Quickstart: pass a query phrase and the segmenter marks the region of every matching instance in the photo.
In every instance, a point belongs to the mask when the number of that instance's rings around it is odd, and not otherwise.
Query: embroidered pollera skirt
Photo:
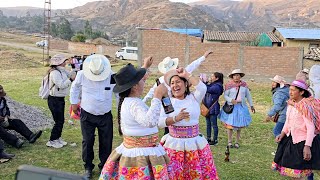
[[[106,180],[104,179],[113,180],[123,179],[134,180],[169,180],[168,176],[167,165],[169,163],[169,159],[164,149],[161,145],[157,143],[158,134],[155,134],[147,136],[139,137],[128,136],[124,136],[124,142],[111,153],[102,170],[99,180]]]
[[[249,126],[252,121],[252,120],[248,107],[240,104],[236,104],[235,106],[234,104],[234,108],[231,114],[228,114],[223,111],[223,109],[221,109],[220,113],[218,116],[219,120],[223,122],[224,126],[228,129],[239,130],[237,129]]]
[[[213,156],[209,145],[206,139],[199,134],[199,129],[198,124],[194,126],[169,126],[169,134],[163,136],[160,143],[162,144],[166,151],[170,159],[168,167],[169,180],[202,180],[206,179],[215,180],[219,179],[217,171],[214,162]]]
[[[303,150],[305,141],[300,142],[294,145],[293,143],[291,134],[289,137],[285,136],[278,145],[277,151],[274,160],[272,164],[272,169],[278,171],[282,175],[297,178],[307,177],[314,171],[320,170],[320,137],[318,134],[313,140],[311,151],[311,160],[306,162],[303,158]]]

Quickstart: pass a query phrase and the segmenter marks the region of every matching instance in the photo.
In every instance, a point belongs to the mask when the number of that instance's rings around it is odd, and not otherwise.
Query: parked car
[[[48,41],[46,40],[42,40],[38,42],[36,42],[36,46],[39,47],[47,47],[48,45]]]
[[[131,60],[138,60],[138,48],[136,47],[124,47],[122,48],[115,53],[115,57],[120,59],[122,60],[126,59]]]

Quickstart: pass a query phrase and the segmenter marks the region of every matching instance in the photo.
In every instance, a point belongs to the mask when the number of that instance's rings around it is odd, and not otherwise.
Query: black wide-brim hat
[[[114,76],[116,83],[115,87],[113,88],[113,92],[118,93],[124,92],[125,91],[129,89],[139,82],[144,76],[146,73],[146,69],[142,68],[140,68],[136,69],[130,62],[129,64],[119,70]]]

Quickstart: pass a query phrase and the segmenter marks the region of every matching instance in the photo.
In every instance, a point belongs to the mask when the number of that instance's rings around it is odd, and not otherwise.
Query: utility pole
[[[43,52],[43,63],[48,60],[49,60],[50,44],[50,33],[51,15],[51,0],[45,0],[44,9],[44,25],[43,34],[45,42],[44,41]]]

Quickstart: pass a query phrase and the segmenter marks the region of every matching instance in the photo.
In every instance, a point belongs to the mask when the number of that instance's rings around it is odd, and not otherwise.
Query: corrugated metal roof
[[[254,32],[234,32],[216,31],[210,31],[206,30],[204,33],[204,39],[208,40],[209,41],[232,41],[247,42],[251,42],[256,40],[262,33]],[[272,42],[281,42],[281,41],[274,33],[270,32],[267,32],[269,33],[265,33],[268,35]]]
[[[174,28],[171,28],[167,29],[162,29],[165,30],[169,31],[183,34],[187,34],[191,36],[200,37],[202,37],[203,33],[202,29],[182,29]]]
[[[272,32],[267,32],[269,33],[265,33],[268,35],[272,42],[283,42]]]
[[[308,39],[316,40],[320,40],[320,29],[309,29],[291,28],[274,28],[278,31],[279,31],[282,36],[287,39],[301,39],[310,40]]]
[[[315,48],[311,47],[309,53],[304,56],[305,59],[320,60],[320,48]]]

